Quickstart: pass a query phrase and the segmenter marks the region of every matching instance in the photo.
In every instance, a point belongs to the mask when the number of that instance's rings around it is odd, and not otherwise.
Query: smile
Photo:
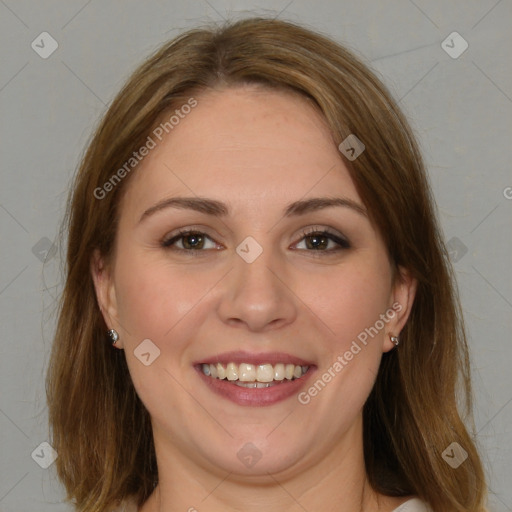
[[[216,395],[240,406],[270,406],[294,397],[306,386],[308,381],[317,369],[317,365],[312,361],[282,352],[257,353],[245,351],[234,351],[210,356],[192,363],[198,375],[208,389]]]
[[[267,388],[281,383],[284,381],[289,381],[300,378],[307,373],[309,366],[305,366],[281,363],[273,364],[258,364],[242,363],[238,364],[231,362],[225,365],[218,363],[209,364],[204,362],[201,366],[203,374],[214,379],[225,380],[232,382],[240,387],[253,388]]]

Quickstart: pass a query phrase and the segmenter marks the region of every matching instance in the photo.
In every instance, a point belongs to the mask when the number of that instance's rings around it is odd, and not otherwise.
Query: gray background
[[[396,0],[383,2],[364,0],[329,1],[279,0],[274,2],[213,0],[169,1],[28,1],[0,0],[1,77],[0,82],[1,133],[0,242],[0,314],[1,322],[0,369],[0,512],[69,511],[72,507],[61,503],[64,493],[55,476],[54,466],[43,470],[30,455],[49,451],[37,446],[48,439],[44,378],[55,320],[55,299],[62,287],[58,271],[63,259],[56,240],[71,177],[93,128],[135,65],[166,40],[199,23],[262,13],[302,23],[327,34],[355,49],[381,76],[403,107],[418,135],[427,163],[445,235],[451,248],[468,328],[475,383],[477,443],[481,446],[491,488],[490,510],[512,511],[512,396],[511,375],[512,282],[510,269],[512,200],[511,152],[512,68],[510,60],[512,9],[511,0],[454,1]],[[470,47],[457,58],[450,57],[440,45],[454,30],[461,34]],[[58,49],[44,60],[30,45],[45,30],[58,42]]]

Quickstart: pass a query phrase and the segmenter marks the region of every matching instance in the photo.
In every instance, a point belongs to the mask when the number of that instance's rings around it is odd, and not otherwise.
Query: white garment
[[[112,511],[113,512],[138,512],[138,508],[134,500],[129,499],[131,500],[126,500],[122,502],[120,506]]]
[[[405,502],[397,508],[391,512],[433,512],[424,502],[417,498],[413,498]]]
[[[417,498],[412,498],[401,505],[397,508],[391,512],[433,512],[424,502]],[[137,512],[137,508],[136,504],[132,501],[128,501],[124,503],[123,502],[123,506],[119,508],[119,512]]]

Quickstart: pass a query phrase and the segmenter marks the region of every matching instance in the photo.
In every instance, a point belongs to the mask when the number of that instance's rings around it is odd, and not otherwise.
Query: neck
[[[269,512],[303,512],[307,510],[317,510],[343,512],[377,512],[393,510],[395,502],[374,492],[368,482],[365,471],[363,454],[362,437],[360,425],[354,425],[330,451],[321,454],[305,468],[296,468],[273,474],[262,470],[259,475],[245,476],[199,464],[177,451],[170,442],[166,443],[162,437],[155,436],[155,445],[158,461],[159,483],[154,492],[142,508],[140,512],[229,512],[239,510],[254,512],[262,510]]]
[[[253,484],[236,483],[227,479],[220,479],[209,490],[198,484],[198,489],[190,495],[184,493],[179,493],[178,489],[159,484],[148,501],[142,508],[140,512],[231,512],[243,510],[247,512],[254,512],[264,510],[270,512],[303,512],[307,510],[315,510],[315,505],[327,512],[381,512],[380,500],[365,480],[356,492],[345,494],[345,487],[333,478],[309,488],[305,492],[301,491],[297,483],[279,481],[274,475],[269,475],[266,480],[261,480],[257,486]],[[332,493],[334,483],[340,491]]]

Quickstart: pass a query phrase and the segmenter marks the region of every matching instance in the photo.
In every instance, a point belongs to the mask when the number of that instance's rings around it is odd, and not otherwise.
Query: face
[[[148,154],[131,177],[121,204],[114,260],[107,268],[98,256],[92,265],[96,289],[108,326],[117,329],[135,387],[151,416],[157,449],[178,463],[231,474],[295,473],[332,459],[332,464],[360,438],[362,408],[376,377],[382,353],[394,347],[388,336],[397,335],[408,317],[414,286],[409,278],[395,281],[383,241],[371,223],[347,169],[320,114],[304,99],[294,95],[250,86],[205,92],[197,98],[197,106]]]

